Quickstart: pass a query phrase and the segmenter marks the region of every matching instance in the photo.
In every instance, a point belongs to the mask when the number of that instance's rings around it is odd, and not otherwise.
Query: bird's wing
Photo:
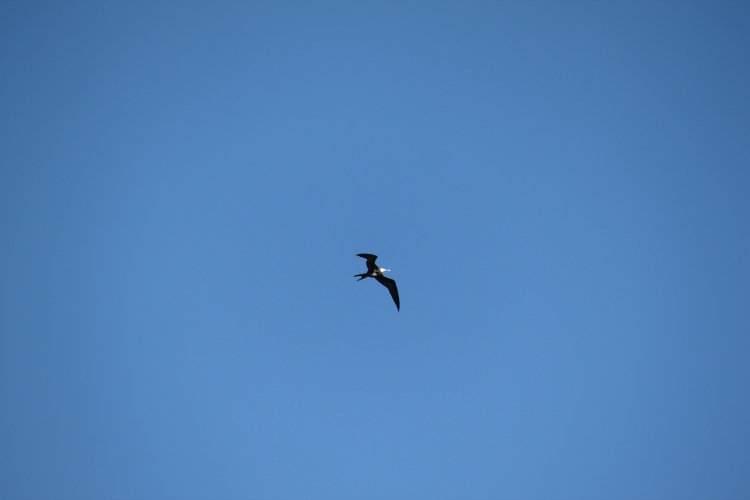
[[[389,291],[396,305],[398,310],[400,311],[400,303],[398,291],[395,281],[382,275],[377,275],[375,278],[378,282],[385,286]]]
[[[356,255],[366,259],[366,263],[368,270],[368,272],[371,272],[376,268],[375,263],[377,256],[372,254],[358,254]]]

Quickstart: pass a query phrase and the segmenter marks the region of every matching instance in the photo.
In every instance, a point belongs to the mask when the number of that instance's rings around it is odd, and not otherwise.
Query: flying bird
[[[376,255],[368,254],[356,254],[358,256],[366,259],[367,271],[366,273],[354,275],[356,277],[360,277],[359,281],[368,277],[374,278],[388,289],[397,307],[397,310],[400,311],[400,302],[396,282],[392,279],[388,278],[383,275],[384,272],[389,272],[389,269],[379,268],[375,264],[377,257]]]

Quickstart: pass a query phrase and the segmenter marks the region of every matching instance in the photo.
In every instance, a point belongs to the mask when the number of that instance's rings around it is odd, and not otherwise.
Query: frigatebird
[[[397,307],[397,310],[400,311],[400,304],[397,286],[394,280],[386,277],[382,274],[385,272],[389,272],[389,269],[379,268],[375,264],[377,257],[376,255],[368,254],[356,254],[358,256],[366,259],[367,271],[366,273],[354,275],[356,277],[360,277],[359,281],[368,277],[374,278],[388,289]]]

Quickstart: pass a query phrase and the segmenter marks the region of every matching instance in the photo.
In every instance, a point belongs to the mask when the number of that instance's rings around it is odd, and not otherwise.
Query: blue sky
[[[3,2],[0,10],[0,497],[37,499],[335,499],[580,499],[749,498],[750,490],[750,9],[747,3],[693,2],[479,2],[59,3]],[[401,312],[375,280],[354,281],[364,269],[363,252],[377,254],[401,290]]]

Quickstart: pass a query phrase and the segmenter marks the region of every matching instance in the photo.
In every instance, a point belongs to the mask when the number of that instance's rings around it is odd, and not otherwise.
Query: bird
[[[389,269],[380,268],[375,265],[375,262],[378,256],[371,254],[357,254],[358,257],[366,258],[367,272],[365,273],[355,275],[355,277],[360,277],[359,281],[368,277],[374,278],[388,289],[397,307],[397,311],[400,311],[400,303],[398,291],[396,283],[393,279],[388,278],[383,275],[384,272],[389,272]]]

